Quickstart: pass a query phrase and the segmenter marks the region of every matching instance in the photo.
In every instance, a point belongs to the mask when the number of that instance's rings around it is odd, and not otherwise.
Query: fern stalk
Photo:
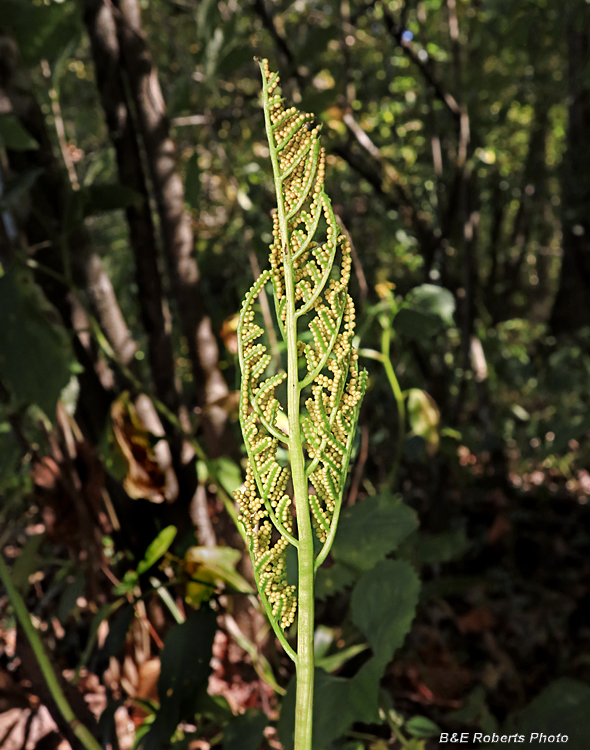
[[[245,297],[238,328],[238,348],[242,379],[239,417],[249,460],[244,488],[236,493],[259,594],[274,631],[296,667],[295,750],[312,750],[314,658],[314,574],[328,555],[336,530],[360,406],[367,374],[358,370],[358,356],[353,346],[355,307],[347,291],[351,265],[349,244],[337,225],[329,198],[324,191],[325,154],[319,143],[319,129],[312,115],[300,113],[293,107],[286,110],[278,90],[279,79],[264,60],[260,61],[263,82],[262,101],[278,208],[273,215],[273,242],[270,247],[270,267],[261,274]],[[268,282],[272,282],[278,328],[286,346],[287,372],[270,373],[271,358],[262,343],[254,343],[266,332],[255,321],[255,302]],[[287,583],[286,555],[289,544],[296,548],[298,560],[298,586]],[[292,649],[286,634],[297,614],[297,650]],[[286,402],[283,407],[274,391],[286,379]],[[288,466],[281,465],[277,457],[280,444],[287,448]],[[316,540],[321,546],[317,556],[314,550]],[[317,235],[325,236],[323,243],[315,240]],[[292,498],[286,491],[291,480]],[[294,501],[295,517],[289,508]]]

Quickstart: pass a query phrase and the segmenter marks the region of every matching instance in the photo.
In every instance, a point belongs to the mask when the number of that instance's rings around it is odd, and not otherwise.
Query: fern
[[[361,401],[365,389],[366,371],[359,371],[357,353],[353,346],[356,308],[347,290],[351,272],[350,245],[339,229],[330,201],[324,190],[325,152],[320,143],[320,129],[313,116],[285,106],[280,94],[278,74],[270,72],[267,60],[260,61],[263,83],[262,99],[278,208],[273,214],[273,241],[270,247],[270,267],[261,274],[244,299],[238,330],[238,343],[241,374],[240,423],[249,460],[244,488],[236,494],[253,564],[258,591],[276,635],[297,667],[295,750],[311,750],[313,682],[314,574],[329,553],[336,531]],[[271,373],[271,358],[261,340],[265,330],[255,322],[255,302],[268,282],[272,282],[278,328],[287,348],[287,372]],[[298,588],[287,582],[287,550],[290,544],[298,550]],[[297,616],[297,650],[290,646],[285,633]],[[288,451],[288,467],[280,464],[277,454],[281,445]],[[280,403],[276,388],[286,380],[286,403]],[[317,556],[314,552],[314,532],[321,546]],[[292,496],[287,492],[291,480]]]

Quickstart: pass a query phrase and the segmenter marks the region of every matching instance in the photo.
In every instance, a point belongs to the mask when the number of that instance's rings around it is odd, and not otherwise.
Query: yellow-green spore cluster
[[[293,623],[297,608],[296,587],[287,583],[286,558],[286,550],[289,543],[285,537],[281,536],[273,543],[276,532],[271,522],[263,500],[259,497],[252,467],[248,466],[244,489],[235,493],[240,509],[239,521],[243,524],[250,549],[257,585],[266,598],[271,608],[272,614],[284,630]],[[279,497],[281,481],[276,483],[271,502],[277,516],[288,531],[292,531],[293,520],[289,507],[292,500],[285,493],[277,500],[273,498]]]

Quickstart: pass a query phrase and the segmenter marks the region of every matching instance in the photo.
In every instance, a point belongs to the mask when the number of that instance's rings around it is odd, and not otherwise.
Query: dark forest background
[[[271,637],[253,591],[251,567],[236,525],[232,491],[242,483],[243,450],[237,417],[236,325],[242,297],[267,261],[274,194],[259,98],[257,55],[280,71],[286,98],[321,121],[327,156],[327,191],[354,246],[352,291],[358,311],[358,345],[369,374],[345,504],[348,514],[337,552],[318,579],[316,656],[322,671],[325,726],[317,749],[438,748],[438,732],[565,732],[573,749],[590,748],[590,82],[590,5],[582,0],[294,0],[0,0],[0,536],[3,558],[74,712],[105,748],[287,749],[291,664]],[[6,593],[0,586],[0,748],[83,748],[62,715]],[[420,573],[421,587],[416,612],[390,637],[396,656],[375,680],[375,706],[365,714],[333,696],[364,667],[371,650],[351,611],[351,589],[360,574],[394,554]],[[279,362],[282,347],[271,335],[268,344]],[[385,595],[374,623],[389,617]]]

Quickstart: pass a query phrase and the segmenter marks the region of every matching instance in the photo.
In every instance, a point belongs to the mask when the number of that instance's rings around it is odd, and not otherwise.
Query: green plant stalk
[[[287,259],[285,265],[285,275],[287,298],[287,318],[286,323],[288,366],[288,415],[290,440],[289,453],[297,519],[298,541],[298,589],[299,611],[297,625],[297,680],[295,726],[295,750],[306,750],[311,749],[313,708],[314,668],[314,553],[313,536],[308,499],[308,491],[299,420],[300,400],[297,353],[297,323],[295,317],[293,270]]]
[[[17,618],[29,642],[49,690],[55,703],[63,717],[86,750],[102,750],[101,746],[92,734],[89,729],[78,721],[63,692],[56,675],[46,654],[39,636],[33,625],[24,602],[13,582],[8,568],[5,563],[2,554],[0,554],[0,577],[13,607]]]
[[[352,262],[350,245],[341,231],[324,188],[326,158],[314,116],[283,105],[277,73],[271,73],[267,60],[259,60],[263,79],[262,101],[277,203],[270,249],[270,268],[260,274],[244,299],[238,327],[238,351],[242,378],[239,413],[248,460],[244,485],[234,493],[247,539],[259,595],[275,633],[296,667],[294,750],[311,750],[314,686],[314,574],[330,550],[335,535],[359,411],[366,384],[367,371],[359,371],[354,345],[355,309],[348,291]],[[273,284],[278,326],[284,341],[287,360],[286,371],[267,373],[272,359],[259,339],[265,331],[256,321],[254,303],[270,279]],[[298,551],[298,586],[288,580],[288,546]],[[290,646],[285,633],[297,616],[297,652]],[[281,404],[274,391],[286,380],[286,400]],[[281,443],[288,452],[288,466],[284,465],[277,452]],[[299,317],[314,343],[305,343],[305,331],[298,331]],[[306,375],[300,375],[300,359],[305,358]],[[286,413],[287,426],[281,428],[279,417]],[[323,545],[315,558],[315,538]]]
[[[405,400],[398,381],[389,355],[391,342],[391,324],[384,326],[381,339],[381,352],[383,365],[397,405],[398,415],[398,437],[396,444],[393,464],[389,478],[389,484],[393,485],[397,477],[399,471],[405,438],[406,420]]]
[[[287,340],[287,402],[289,430],[289,455],[297,520],[298,540],[298,598],[295,731],[295,750],[311,750],[313,714],[314,666],[314,554],[313,535],[308,498],[308,486],[301,438],[300,415],[300,387],[298,369],[297,334],[297,321],[295,311],[294,269],[289,247],[288,227],[282,195],[282,189],[277,151],[274,145],[267,90],[264,86],[263,93],[266,130],[272,164],[283,253],[283,264],[285,276],[286,308],[285,332]]]

